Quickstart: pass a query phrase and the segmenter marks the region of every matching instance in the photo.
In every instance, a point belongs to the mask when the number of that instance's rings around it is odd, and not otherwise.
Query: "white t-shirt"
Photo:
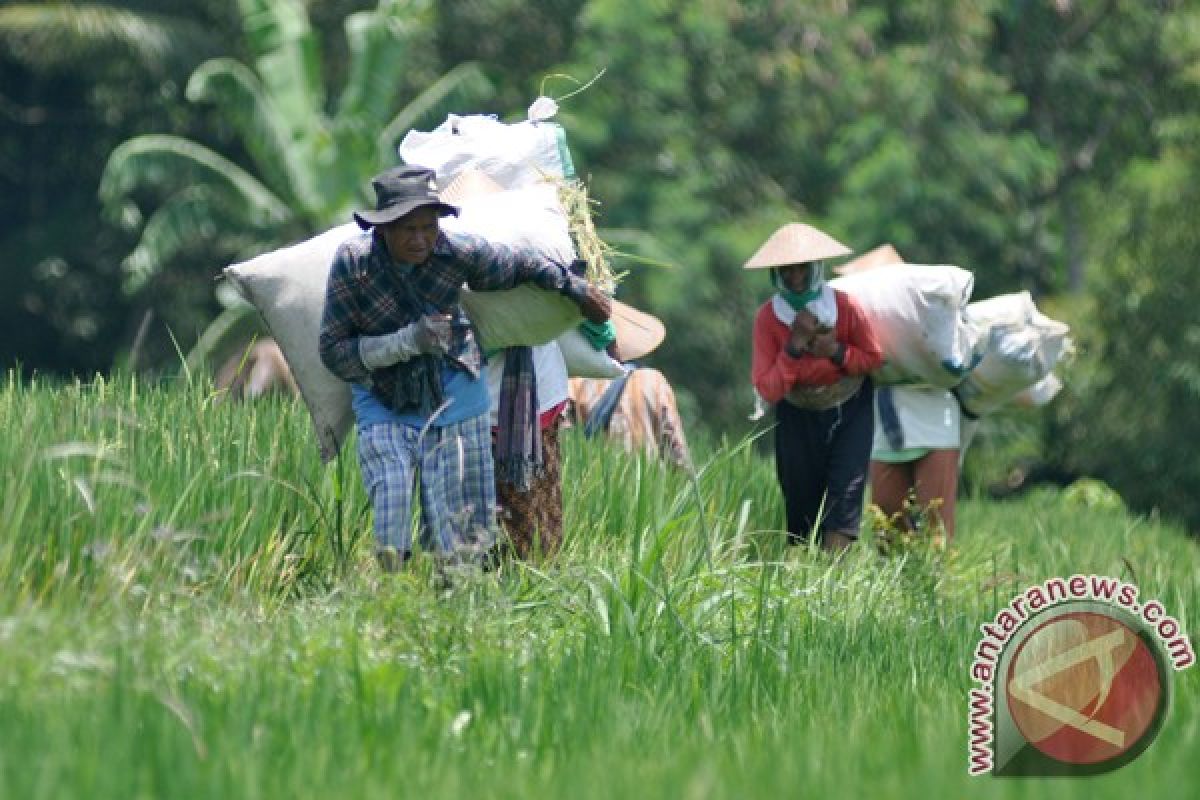
[[[876,387],[873,453],[883,453],[916,448],[937,449],[955,449],[960,447],[961,415],[957,401],[950,392],[940,388],[911,386]],[[883,392],[890,392],[901,441],[898,446],[889,440],[887,421],[881,413],[881,403],[885,402]]]
[[[538,406],[538,413],[541,414],[566,401],[569,396],[569,390],[567,370],[562,354],[557,344],[552,341],[546,344],[532,347]],[[504,352],[502,351],[490,358],[486,369],[490,406],[490,419],[493,427],[497,424],[498,406],[505,361]]]

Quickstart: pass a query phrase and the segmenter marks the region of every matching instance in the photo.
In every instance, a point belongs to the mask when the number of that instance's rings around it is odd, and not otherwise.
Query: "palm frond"
[[[317,40],[311,29],[305,5],[301,0],[238,0],[244,32],[251,50],[255,55],[255,69],[268,94],[273,100],[292,137],[301,139],[309,131],[313,121],[322,113],[324,103]]]
[[[289,207],[256,178],[231,161],[211,150],[190,140],[170,135],[144,135],[128,140],[117,147],[109,157],[101,179],[99,194],[106,211],[127,226],[136,226],[142,218],[133,197],[136,192],[145,191],[168,195],[196,185],[210,185],[242,200],[238,203],[247,211],[247,224],[284,223],[293,216]]]
[[[148,220],[137,247],[122,263],[126,273],[125,291],[134,292],[177,259],[178,255],[192,249],[209,253],[212,257],[214,269],[225,264],[230,254],[226,235],[247,225],[245,221],[252,216],[244,204],[244,197],[206,185],[199,185],[185,189],[169,198]],[[278,227],[273,230],[278,234],[282,229]]]
[[[439,120],[455,108],[459,109],[479,106],[494,94],[494,87],[479,64],[472,62],[464,62],[449,71],[419,95],[404,108],[383,128],[377,140],[381,163],[390,163],[394,158],[395,149],[399,141],[408,131],[427,119]]]
[[[116,48],[129,54],[149,69],[160,70],[176,62],[191,63],[218,48],[214,37],[196,22],[169,15],[140,12],[100,3],[42,2],[38,3],[16,3],[0,8],[0,42],[18,60],[31,65],[46,68],[63,68],[77,66],[79,61],[100,50]]]
[[[350,60],[348,79],[339,101],[337,117],[359,119],[372,130],[378,130],[390,117],[403,76],[407,55],[407,37],[412,27],[410,20],[411,11],[399,3],[383,0],[375,10],[349,15],[344,22]]]
[[[203,63],[192,75],[187,86],[187,96],[193,103],[210,102],[217,106],[224,118],[237,129],[265,184],[296,207],[310,208],[322,202],[314,178],[313,153],[307,151],[302,140],[294,139],[286,129],[272,98],[265,93],[261,82],[251,69],[233,59],[221,58]],[[317,120],[312,120],[313,126],[321,123]]]

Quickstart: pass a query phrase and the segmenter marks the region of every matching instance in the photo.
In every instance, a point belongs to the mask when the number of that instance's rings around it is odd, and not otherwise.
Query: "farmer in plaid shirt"
[[[611,303],[603,293],[537,253],[492,244],[479,237],[441,232],[439,218],[459,211],[439,198],[432,169],[404,165],[375,176],[376,210],[355,212],[354,219],[365,232],[340,244],[330,272],[319,340],[320,357],[331,372],[350,383],[358,431],[358,453],[363,480],[373,507],[377,557],[384,569],[396,570],[411,554],[412,485],[419,479],[422,514],[422,545],[444,556],[487,553],[495,539],[495,488],[489,424],[489,400],[481,351],[469,321],[458,302],[463,283],[473,290],[508,289],[526,281],[574,300],[586,318],[601,323],[609,317]]]

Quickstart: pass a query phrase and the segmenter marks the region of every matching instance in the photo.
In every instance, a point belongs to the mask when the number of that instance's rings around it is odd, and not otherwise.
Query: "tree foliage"
[[[141,309],[120,292],[120,261],[131,243],[98,215],[94,192],[104,160],[115,145],[136,131],[154,127],[195,134],[207,126],[203,116],[184,106],[179,95],[188,73],[201,59],[215,55],[223,38],[222,0],[162,0],[158,2],[89,3],[9,3],[0,8],[0,271],[7,287],[0,300],[0,361],[30,370],[88,374],[111,367],[116,349],[131,345],[143,317]]]
[[[444,103],[486,95],[490,86],[473,65],[462,65],[424,87],[404,83],[412,71],[412,54],[428,8],[417,0],[380,0],[375,9],[351,13],[344,21],[347,59],[346,82],[335,99],[326,96],[318,37],[300,0],[238,0],[248,64],[226,56],[201,63],[187,82],[188,101],[213,107],[236,136],[237,146],[227,157],[204,143],[172,135],[144,134],[122,143],[110,156],[98,191],[109,212],[128,228],[141,229],[141,240],[124,262],[129,290],[135,291],[176,263],[182,253],[204,252],[209,276],[229,263],[305,237],[348,218],[351,210],[369,201],[367,183],[372,175],[395,161],[395,147],[402,135],[421,118],[444,111]],[[235,304],[225,314],[237,318],[250,318],[249,308]],[[144,217],[140,207],[145,199],[152,212]],[[216,329],[230,329],[230,320],[223,319]]]
[[[1092,336],[1080,371],[1086,380],[1053,420],[1050,455],[1077,471],[1104,477],[1137,509],[1155,509],[1186,521],[1193,530],[1200,530],[1200,464],[1191,448],[1200,431],[1193,409],[1200,400],[1200,326],[1194,310],[1200,299],[1200,228],[1196,227],[1194,208],[1200,199],[1200,116],[1193,102],[1157,120],[1159,156],[1132,162],[1094,215],[1098,222],[1096,254],[1104,259],[1104,270],[1094,275]],[[1171,89],[1179,96],[1200,87],[1200,14],[1174,19],[1164,40],[1176,57],[1193,65],[1176,73]]]
[[[101,200],[128,226],[143,225],[137,194],[146,191],[157,199],[138,246],[126,262],[133,289],[164,268],[183,249],[205,248],[217,266],[309,234],[346,217],[367,198],[363,188],[371,175],[394,160],[394,147],[414,115],[404,112],[400,89],[406,72],[406,57],[423,9],[421,3],[384,0],[372,11],[354,13],[344,20],[349,59],[348,81],[335,101],[327,103],[317,39],[300,0],[238,0],[250,66],[228,57],[209,60],[197,68],[187,83],[187,97],[192,103],[211,104],[236,133],[252,167],[245,167],[202,144],[172,136],[151,134],[133,138],[119,147],[110,156],[100,188]],[[439,101],[458,88],[487,89],[468,69],[454,74],[448,84],[435,83],[417,101],[423,110],[435,111]]]
[[[160,2],[80,3],[49,0],[45,2],[16,2],[0,7],[0,38],[13,60],[48,71],[69,71],[84,63],[114,55],[128,57],[147,70],[163,74],[173,68],[186,67],[218,49],[217,30],[198,20],[193,4],[170,0]],[[187,5],[193,6],[190,14]]]

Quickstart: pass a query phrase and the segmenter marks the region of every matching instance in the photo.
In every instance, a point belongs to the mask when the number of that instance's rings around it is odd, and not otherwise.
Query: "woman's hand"
[[[809,350],[813,355],[823,358],[831,358],[838,352],[839,346],[833,331],[829,330],[825,330],[814,335],[809,346]]]
[[[786,347],[789,354],[795,357],[809,352],[815,335],[819,327],[815,316],[806,309],[801,309],[797,313],[790,329],[789,337]]]

